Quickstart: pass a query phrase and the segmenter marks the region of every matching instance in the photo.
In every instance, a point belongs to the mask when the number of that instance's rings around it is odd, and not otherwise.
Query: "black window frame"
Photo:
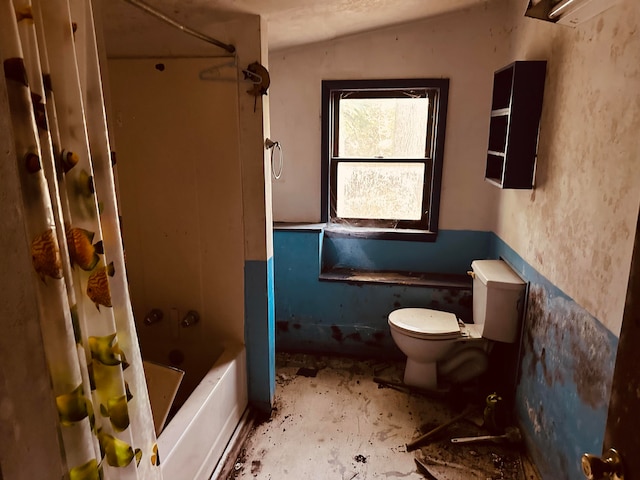
[[[322,96],[321,187],[322,191],[321,220],[327,224],[327,229],[333,234],[369,238],[426,241],[435,241],[437,236],[448,101],[449,79],[443,78],[422,78],[418,79],[342,80],[322,80]],[[338,113],[340,95],[349,92],[349,98],[359,97],[364,98],[399,97],[404,92],[410,91],[423,92],[433,100],[429,102],[430,119],[427,126],[427,146],[424,158],[342,158],[337,156],[337,141],[333,141],[339,132]],[[369,162],[384,163],[388,162],[425,163],[425,194],[423,198],[423,212],[428,211],[419,221],[395,221],[350,219],[346,222],[341,222],[336,215],[335,198],[337,167],[340,162]],[[427,193],[426,185],[430,187]]]

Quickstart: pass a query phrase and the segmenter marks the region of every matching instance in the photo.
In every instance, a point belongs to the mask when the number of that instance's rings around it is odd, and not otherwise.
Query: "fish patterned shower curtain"
[[[128,291],[114,183],[113,158],[108,139],[96,41],[90,0],[0,0],[0,56],[6,81],[23,205],[26,237],[30,243],[33,265],[33,277],[19,280],[34,282],[38,294],[40,324],[53,395],[59,415],[60,454],[67,469],[62,476],[71,480],[106,479],[160,479],[159,457],[150,406]],[[51,478],[61,478],[53,472]]]

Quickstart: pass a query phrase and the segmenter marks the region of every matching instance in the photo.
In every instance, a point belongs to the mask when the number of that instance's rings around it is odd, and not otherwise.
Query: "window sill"
[[[316,232],[320,232],[325,229],[326,223],[318,223],[278,222],[273,222],[273,229],[277,231],[301,231]]]
[[[341,225],[328,223],[324,229],[325,235],[336,238],[356,238],[369,239],[410,241],[435,242],[437,238],[437,232],[433,232],[428,230],[410,229],[377,228],[363,227],[352,227]]]
[[[412,229],[392,229],[364,227],[352,227],[343,225],[327,223],[302,223],[274,222],[273,227],[274,231],[294,231],[317,232],[324,232],[327,236],[335,238],[351,238],[408,241],[435,242],[437,238],[437,233],[428,230]]]
[[[453,274],[427,273],[403,272],[365,271],[341,268],[334,268],[319,274],[319,280],[323,281],[346,282],[356,284],[368,283],[379,284],[384,284],[438,288],[457,289],[471,289],[472,285],[472,279],[469,275]]]

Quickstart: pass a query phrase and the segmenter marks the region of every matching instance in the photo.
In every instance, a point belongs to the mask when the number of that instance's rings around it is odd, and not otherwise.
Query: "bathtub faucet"
[[[190,327],[198,323],[200,319],[198,312],[194,310],[189,310],[181,322],[181,326],[187,328],[185,327]]]
[[[155,308],[154,307],[147,315],[144,319],[144,324],[148,326],[154,324],[158,322],[163,319],[163,314],[162,310]]]

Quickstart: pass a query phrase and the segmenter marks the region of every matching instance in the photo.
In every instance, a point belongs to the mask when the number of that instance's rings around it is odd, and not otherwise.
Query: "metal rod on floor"
[[[460,414],[456,416],[444,423],[424,434],[412,441],[406,444],[406,448],[407,452],[413,451],[418,448],[420,444],[422,444],[432,437],[448,427],[454,423],[459,421],[468,416],[476,410],[475,406],[470,405]]]
[[[162,13],[140,0],[124,0],[124,1],[141,9],[153,16],[188,34],[224,49],[230,53],[234,53],[236,51],[235,46],[221,42],[200,32],[183,25]]]

